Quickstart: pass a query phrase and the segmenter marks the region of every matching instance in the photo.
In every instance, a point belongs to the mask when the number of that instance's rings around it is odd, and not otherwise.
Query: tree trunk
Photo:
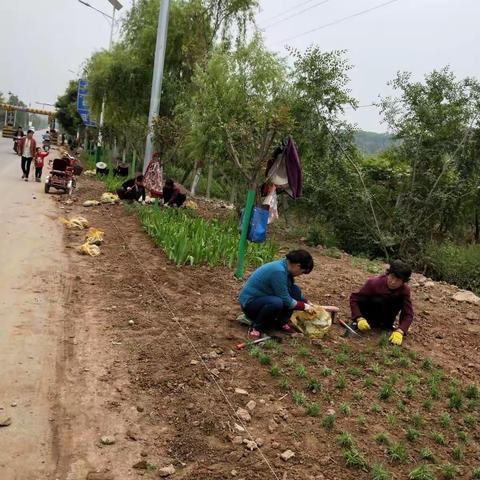
[[[230,197],[230,202],[231,204],[235,204],[236,203],[237,189],[237,184],[233,182]]]
[[[213,178],[213,160],[210,160],[209,166],[208,169],[208,177],[207,181],[206,198],[210,200],[212,182]]]
[[[201,177],[202,169],[200,166],[196,171],[193,179],[190,193],[193,198],[196,194],[196,190]]]

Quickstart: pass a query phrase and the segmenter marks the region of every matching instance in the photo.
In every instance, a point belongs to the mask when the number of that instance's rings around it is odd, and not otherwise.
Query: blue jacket
[[[266,296],[275,296],[281,298],[286,308],[291,309],[296,309],[299,302],[292,297],[293,290],[299,289],[295,284],[292,276],[288,271],[287,264],[287,260],[283,259],[268,263],[257,269],[248,279],[241,291],[239,297],[240,305],[244,307],[253,299]],[[300,300],[304,299],[302,294]]]

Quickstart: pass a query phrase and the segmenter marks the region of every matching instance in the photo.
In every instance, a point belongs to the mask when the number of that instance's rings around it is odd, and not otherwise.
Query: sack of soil
[[[78,248],[78,252],[83,255],[88,255],[94,257],[99,256],[101,252],[99,247],[96,245],[92,245],[87,242],[83,244]]]
[[[291,317],[291,321],[295,328],[308,337],[314,339],[320,339],[324,337],[329,330],[332,324],[332,319],[330,314],[323,307],[315,305],[313,312],[299,311],[294,312]]]

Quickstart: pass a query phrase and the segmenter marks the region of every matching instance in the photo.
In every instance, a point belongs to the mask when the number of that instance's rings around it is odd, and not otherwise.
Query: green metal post
[[[245,261],[247,250],[247,238],[248,230],[253,208],[255,200],[255,190],[248,190],[247,197],[242,224],[242,229],[240,238],[238,256],[237,267],[235,273],[235,277],[238,279],[242,279],[244,274],[245,268]]]
[[[103,152],[102,151],[102,147],[98,145],[96,146],[95,157],[95,162],[97,163],[101,161],[102,161]]]

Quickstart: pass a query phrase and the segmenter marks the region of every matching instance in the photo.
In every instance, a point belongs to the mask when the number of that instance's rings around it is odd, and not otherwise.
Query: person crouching
[[[250,338],[255,339],[259,338],[266,329],[273,327],[280,328],[288,333],[293,330],[288,323],[294,310],[312,311],[313,307],[306,301],[300,289],[294,282],[294,278],[304,274],[308,274],[315,268],[312,256],[306,250],[295,250],[287,254],[286,258],[268,263],[257,269],[248,279],[240,293],[239,299],[240,305],[244,313],[252,323],[252,327],[249,333]]]
[[[121,185],[123,186],[119,188],[116,193],[121,200],[138,201],[145,201],[146,195],[144,184],[144,176],[139,174],[136,178],[128,180]]]

